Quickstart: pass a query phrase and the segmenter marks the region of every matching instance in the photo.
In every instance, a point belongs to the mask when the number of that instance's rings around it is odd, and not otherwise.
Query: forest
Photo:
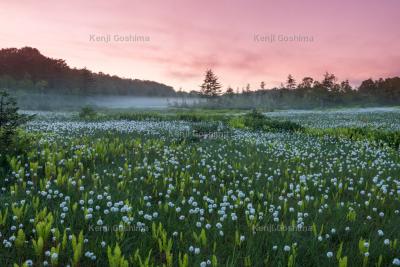
[[[175,92],[172,87],[152,81],[133,79],[124,79],[117,76],[112,76],[101,72],[95,73],[85,68],[81,69],[73,68],[69,67],[64,59],[52,59],[41,54],[37,48],[25,47],[20,49],[14,48],[0,49],[0,88],[5,88],[13,90],[24,90],[33,93],[52,93],[67,94],[90,95],[121,95],[144,96],[173,96]]]
[[[204,81],[199,92],[192,91],[191,94],[196,94],[209,100],[201,102],[197,105],[210,108],[227,108],[250,109],[254,108],[269,109],[305,109],[360,106],[391,106],[400,104],[400,78],[396,77],[376,80],[370,79],[364,80],[359,87],[352,87],[348,80],[341,81],[332,73],[326,72],[320,81],[311,77],[304,77],[300,82],[296,82],[295,78],[289,73],[287,80],[278,87],[267,89],[263,80],[257,89],[251,89],[250,84],[240,90],[237,87],[236,92],[232,87],[228,87],[225,92],[222,92],[222,87],[213,71],[211,69],[206,72]]]

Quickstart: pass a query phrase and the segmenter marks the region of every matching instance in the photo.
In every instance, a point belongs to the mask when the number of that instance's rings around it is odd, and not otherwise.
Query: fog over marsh
[[[15,96],[20,107],[25,110],[41,110],[48,111],[52,110],[56,111],[71,110],[78,110],[85,106],[90,106],[95,108],[118,109],[162,109],[179,105],[190,105],[202,101],[197,98],[165,97],[152,97],[130,96],[89,96],[71,95],[49,94],[43,94],[27,93],[23,93],[13,95]]]

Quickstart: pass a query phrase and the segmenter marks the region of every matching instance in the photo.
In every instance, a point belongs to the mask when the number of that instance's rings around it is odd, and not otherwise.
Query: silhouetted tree
[[[361,93],[368,94],[374,94],[377,88],[375,82],[370,78],[371,79],[364,80],[359,87],[358,91]]]
[[[245,92],[248,93],[250,92],[250,86],[249,82],[246,86]]]
[[[201,86],[201,95],[202,95],[206,97],[214,97],[220,95],[221,91],[220,92],[221,86],[221,85],[218,81],[218,77],[213,73],[211,69],[210,69],[206,71],[206,73],[205,78],[203,83]]]
[[[323,79],[321,83],[322,86],[329,91],[330,91],[334,90],[336,82],[336,78],[334,74],[331,74],[327,72],[324,75]]]
[[[265,82],[263,81],[261,81],[260,86],[260,87],[263,91],[265,88]]]
[[[233,95],[234,94],[234,90],[229,86],[226,91],[225,94],[226,95]]]
[[[351,85],[350,85],[348,80],[344,80],[346,81],[342,81],[340,85],[340,92],[347,93],[351,92],[352,90],[352,89]]]
[[[290,74],[289,74],[287,79],[286,86],[287,89],[295,89],[296,87],[296,82],[292,75]]]
[[[303,81],[297,86],[300,88],[311,88],[313,86],[313,82],[314,82],[313,78],[309,77],[305,77],[301,80]]]

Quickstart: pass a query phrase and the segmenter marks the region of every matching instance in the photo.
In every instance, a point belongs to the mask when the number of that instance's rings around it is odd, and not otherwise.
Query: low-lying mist
[[[199,102],[200,99],[193,98],[171,97],[152,97],[130,96],[91,96],[73,95],[47,94],[24,93],[22,94],[15,94],[19,107],[24,110],[62,111],[72,111],[81,109],[82,107],[89,106],[94,108],[105,109],[162,109],[174,106],[185,106],[192,105]]]
[[[161,108],[159,109],[166,108],[171,106],[186,105],[191,105],[200,100],[192,98],[164,97],[144,97],[122,96],[93,96],[86,99],[88,105],[97,107],[101,107],[114,109],[123,108],[123,109],[130,108],[137,108],[144,109],[149,108],[154,109]]]

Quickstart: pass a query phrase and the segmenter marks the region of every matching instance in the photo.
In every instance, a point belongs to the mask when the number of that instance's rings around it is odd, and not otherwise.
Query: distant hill
[[[175,96],[176,94],[172,87],[153,81],[133,79],[126,79],[102,73],[95,73],[85,68],[83,69],[70,68],[63,59],[55,59],[47,57],[41,54],[37,48],[25,47],[20,49],[14,48],[0,49],[0,88],[7,88],[13,90],[26,90],[34,92],[41,92],[90,95],[120,95],[143,96]]]

